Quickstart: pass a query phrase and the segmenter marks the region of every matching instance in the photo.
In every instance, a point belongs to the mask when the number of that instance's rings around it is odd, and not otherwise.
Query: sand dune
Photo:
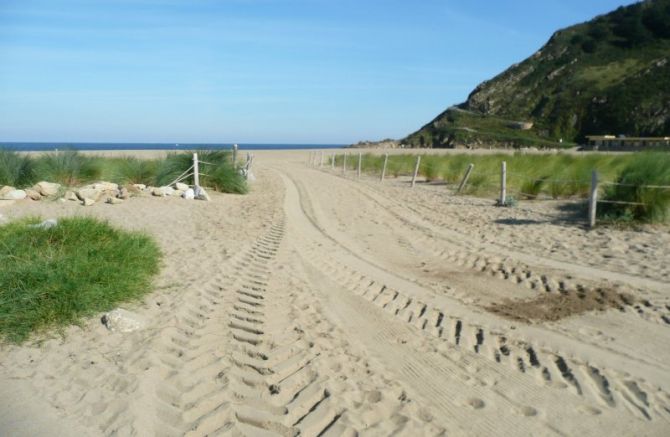
[[[158,240],[166,256],[154,292],[141,303],[125,305],[148,320],[146,329],[129,334],[109,333],[96,318],[65,330],[64,335],[0,349],[0,384],[13,400],[0,402],[0,435],[113,435],[604,435],[667,435],[670,425],[670,278],[667,228],[650,228],[640,232],[610,229],[589,231],[566,221],[545,218],[557,208],[556,203],[536,203],[517,208],[494,208],[488,200],[448,196],[442,187],[420,185],[411,191],[403,180],[389,179],[383,186],[371,178],[359,181],[304,166],[306,152],[258,152],[257,180],[249,196],[214,195],[212,202],[187,202],[176,199],[134,198],[121,205],[97,205],[84,209],[73,203],[18,202],[1,209],[5,216],[92,214],[124,227],[146,230]]]

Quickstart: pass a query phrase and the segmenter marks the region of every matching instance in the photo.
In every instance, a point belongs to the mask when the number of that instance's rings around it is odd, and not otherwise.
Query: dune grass
[[[26,340],[32,334],[77,323],[84,317],[112,309],[120,302],[136,299],[151,290],[151,277],[159,271],[160,252],[156,243],[147,235],[115,229],[108,224],[91,218],[65,218],[60,220],[57,226],[49,229],[32,228],[28,225],[41,222],[40,218],[30,218],[0,226],[0,315],[0,337],[7,341],[18,343]]]
[[[111,158],[88,156],[73,150],[54,152],[34,157],[8,150],[0,150],[0,186],[7,185],[22,188],[43,180],[58,183],[65,186],[76,186],[97,181],[104,180],[120,184],[131,184],[138,183],[157,186],[169,184],[192,166],[192,153],[171,153],[162,159],[145,160],[132,157]],[[200,185],[222,192],[245,194],[248,190],[246,180],[232,166],[231,153],[227,151],[216,151],[204,150],[198,152],[200,161],[210,163],[201,165]],[[191,176],[185,183],[194,183]]]

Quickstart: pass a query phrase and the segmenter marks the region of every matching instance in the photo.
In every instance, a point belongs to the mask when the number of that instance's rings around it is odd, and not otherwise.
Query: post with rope
[[[474,163],[470,163],[461,182],[458,187],[457,192],[458,193],[460,193],[467,183],[469,177],[474,167]]]
[[[361,175],[362,157],[362,153],[360,152],[359,151],[358,158],[357,177],[360,181]]]
[[[331,156],[331,169],[334,170],[335,170],[335,167],[336,155],[334,152]]]
[[[389,156],[387,152],[385,155],[381,175],[380,182],[383,182],[384,180]]]
[[[236,144],[234,144],[232,149],[232,159],[233,169],[236,169],[237,163],[237,157],[238,145]]]
[[[499,202],[499,206],[505,206],[506,204],[506,175],[507,177],[506,161],[502,161],[501,166],[501,189]]]
[[[417,177],[420,165],[421,160],[421,156],[419,155],[417,158],[413,175],[411,185],[412,188],[416,187],[415,186]]]
[[[200,184],[199,183],[199,166],[198,155],[197,153],[193,153],[193,171],[194,183],[194,187],[199,188]]]
[[[594,228],[596,224],[597,199],[598,183],[598,174],[596,170],[593,170],[592,173],[590,193],[589,200],[589,215],[588,213],[589,227]]]

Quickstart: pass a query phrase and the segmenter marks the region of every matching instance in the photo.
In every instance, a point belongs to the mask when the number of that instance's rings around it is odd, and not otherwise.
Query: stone
[[[163,187],[154,188],[151,193],[155,196],[160,197],[170,196],[174,193],[174,189],[170,187],[166,186],[161,186]]]
[[[146,325],[146,321],[142,317],[135,313],[119,308],[114,310],[103,315],[100,322],[111,332],[128,333],[143,329]]]
[[[118,191],[119,187],[118,184],[107,182],[102,181],[94,184],[92,184],[92,188],[97,189],[103,191]]]
[[[103,195],[105,193],[101,190],[90,187],[84,187],[76,191],[77,197],[81,200],[89,199],[94,201],[98,201]]]
[[[23,190],[12,190],[14,191],[10,191],[3,195],[2,199],[7,200],[21,200],[26,198],[27,197],[27,193]]]
[[[39,192],[33,189],[27,189],[23,191],[25,191],[28,198],[29,198],[36,201],[41,200],[42,196]]]
[[[77,201],[79,200],[77,196],[74,192],[70,191],[67,191],[64,196],[63,199],[71,201]]]
[[[16,188],[11,186],[2,186],[4,187],[0,188],[0,198],[3,198],[5,194],[16,190]]]
[[[120,187],[118,191],[117,198],[125,200],[129,198],[130,196],[129,190],[125,187]]]
[[[94,204],[95,204],[96,201],[92,199],[88,198],[84,198],[82,202],[82,205],[85,206],[90,206]]]
[[[194,191],[195,197],[195,199],[199,200],[210,201],[210,197],[207,193],[202,187],[196,186]]]
[[[132,184],[132,188],[133,187],[141,191],[147,189],[147,186],[144,184]]]
[[[183,194],[182,193],[182,198],[189,200],[191,200],[195,198],[195,194],[193,189],[189,188],[190,189],[185,190]]]
[[[106,199],[106,203],[114,205],[115,204],[120,204],[124,202],[124,200],[116,197],[109,197]]]
[[[41,181],[34,185],[32,188],[43,196],[48,197],[57,195],[61,186],[60,184],[47,182],[45,181]]]
[[[175,189],[183,192],[189,189],[189,187],[188,185],[183,183],[177,182],[175,185]]]
[[[180,190],[176,189],[172,194],[173,197],[182,197],[184,190]]]
[[[57,219],[48,219],[38,224],[30,225],[29,226],[30,228],[49,229],[54,227],[58,225],[58,223]]]

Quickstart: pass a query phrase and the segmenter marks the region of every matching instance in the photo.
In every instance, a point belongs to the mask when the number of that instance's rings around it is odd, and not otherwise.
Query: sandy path
[[[96,319],[66,330],[65,336],[19,347],[0,347],[0,386],[11,392],[16,403],[0,402],[0,435],[50,435],[49,430],[64,429],[59,435],[488,435],[666,435],[670,425],[670,295],[666,286],[668,255],[659,246],[667,237],[662,231],[642,233],[616,231],[594,238],[559,222],[506,226],[498,219],[513,218],[539,221],[542,211],[487,208],[455,198],[446,201],[434,187],[418,187],[413,193],[398,180],[382,186],[371,180],[352,181],[304,166],[306,153],[267,152],[259,154],[256,185],[248,196],[216,195],[210,203],[139,197],[119,206],[97,205],[86,209],[68,203],[17,203],[2,209],[5,216],[93,214],[125,227],[145,230],[157,238],[166,255],[156,291],[139,304],[125,305],[147,319],[147,328],[131,334],[110,334]],[[543,296],[561,296],[577,309],[574,315],[556,320],[528,322],[501,317],[491,307],[512,300],[512,312]],[[634,299],[608,311],[579,313],[580,295],[588,297],[605,288],[626,292]],[[611,239],[647,249],[629,254],[625,269],[620,266],[621,255],[608,256]],[[37,397],[43,414],[17,412],[15,408]],[[569,256],[570,247],[584,247],[587,255]],[[519,245],[524,230],[534,236]]]

